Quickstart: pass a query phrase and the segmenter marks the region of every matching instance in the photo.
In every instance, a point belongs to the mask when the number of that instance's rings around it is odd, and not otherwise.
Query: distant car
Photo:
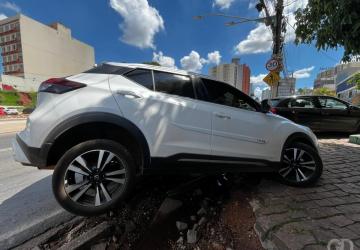
[[[24,109],[23,109],[22,113],[25,114],[31,114],[34,110],[34,108],[26,108]]]
[[[5,108],[4,111],[7,115],[18,115],[19,113],[17,109],[13,108]]]
[[[270,99],[271,111],[274,113],[287,118],[299,124],[309,127],[316,132],[360,132],[360,108],[352,105],[351,104],[336,98],[327,96],[292,96],[290,97],[283,97]]]
[[[3,107],[0,107],[0,116],[2,116],[6,115],[6,114]]]

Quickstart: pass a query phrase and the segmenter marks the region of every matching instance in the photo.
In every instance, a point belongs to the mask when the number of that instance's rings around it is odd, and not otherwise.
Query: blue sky
[[[34,1],[24,0],[5,1],[0,0],[0,15],[11,16],[20,12],[34,19],[46,24],[58,21],[71,28],[73,37],[83,41],[95,47],[96,62],[109,61],[132,62],[140,62],[156,60],[165,65],[197,71],[207,74],[208,68],[218,63],[229,62],[232,57],[240,57],[241,62],[249,65],[251,69],[252,81],[260,85],[263,74],[267,73],[264,64],[271,55],[271,37],[268,28],[254,22],[228,27],[223,24],[232,20],[220,17],[209,17],[202,20],[194,20],[193,16],[214,12],[218,12],[250,18],[258,18],[259,14],[254,7],[255,0],[105,0],[38,0]],[[285,48],[286,64],[289,71],[296,72],[297,79],[297,87],[312,87],[314,78],[320,69],[333,66],[341,60],[343,49],[318,52],[313,45],[303,45],[297,46],[293,44],[293,29],[288,27],[287,42]],[[285,0],[286,8],[285,13],[290,24],[294,22],[292,13],[295,8],[305,6],[308,0]]]

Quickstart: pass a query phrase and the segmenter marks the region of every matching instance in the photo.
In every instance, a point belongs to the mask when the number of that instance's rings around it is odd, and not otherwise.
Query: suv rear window
[[[121,75],[133,69],[125,67],[124,67],[107,64],[102,64],[98,66],[88,70],[83,73],[90,73],[107,74],[114,74]]]
[[[186,97],[193,98],[195,97],[194,90],[190,76],[186,76],[175,74],[163,72],[154,71],[155,89],[156,91],[165,93],[175,95]]]
[[[126,77],[143,86],[151,90],[154,90],[152,74],[150,70],[142,69],[136,69],[124,75],[126,76]]]

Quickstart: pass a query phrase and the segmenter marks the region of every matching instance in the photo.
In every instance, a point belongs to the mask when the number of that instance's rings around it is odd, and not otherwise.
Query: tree
[[[357,73],[350,79],[349,83],[351,84],[355,84],[356,87],[359,91],[360,89],[360,72],[358,73]]]
[[[331,90],[331,89],[324,87],[320,87],[322,88],[317,88],[313,90],[313,94],[316,95],[331,96],[336,96],[336,94],[335,90]]]
[[[308,4],[306,8],[297,10],[295,15],[296,23],[296,44],[302,43],[311,44],[314,40],[318,50],[322,49],[326,50],[329,48],[338,48],[338,46],[344,47],[343,61],[349,61],[351,55],[356,55],[360,54],[360,5],[358,0],[309,0]]]

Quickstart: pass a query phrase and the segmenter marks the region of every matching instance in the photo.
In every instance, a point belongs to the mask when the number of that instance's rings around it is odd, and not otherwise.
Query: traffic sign
[[[266,65],[266,69],[269,71],[277,71],[280,67],[280,62],[278,60],[274,59],[271,59],[267,61]]]
[[[279,72],[272,71],[262,80],[265,82],[269,85],[271,86],[276,84],[278,83],[280,79]]]

